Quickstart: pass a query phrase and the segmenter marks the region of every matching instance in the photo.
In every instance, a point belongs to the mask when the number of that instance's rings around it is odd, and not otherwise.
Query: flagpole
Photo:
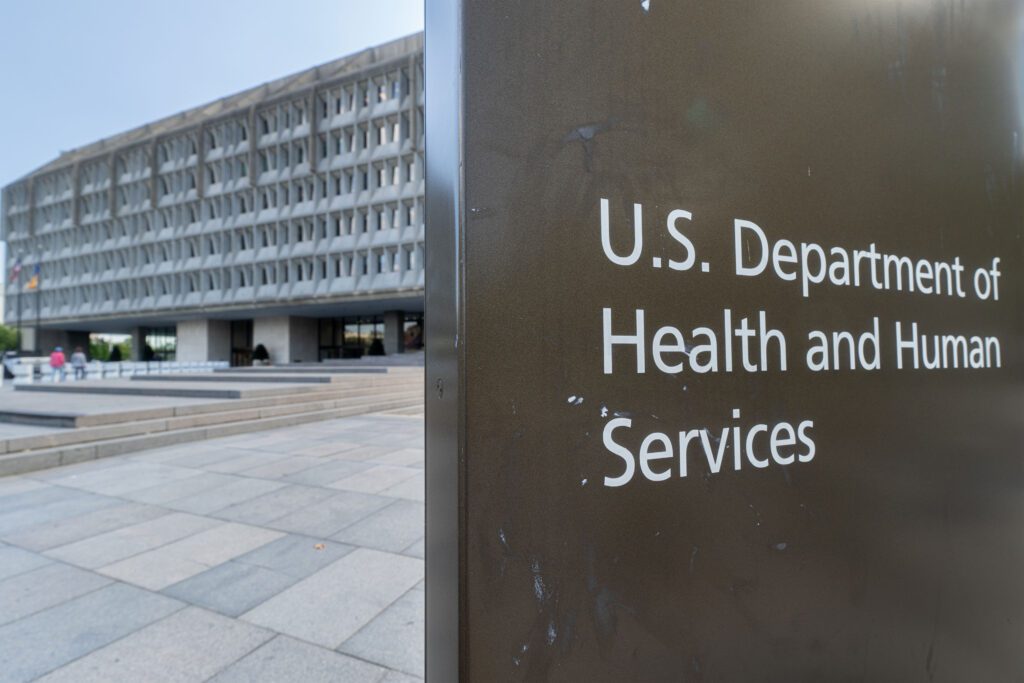
[[[41,257],[37,252],[37,261],[33,271],[33,275],[35,286],[36,318],[35,333],[35,349],[36,355],[40,355],[42,351],[41,342],[41,271]]]
[[[22,349],[22,295],[23,284],[20,275],[22,252],[19,253],[15,266],[15,272],[14,276],[17,280],[18,287],[16,294],[17,322],[16,338],[17,344],[17,350],[20,356]]]

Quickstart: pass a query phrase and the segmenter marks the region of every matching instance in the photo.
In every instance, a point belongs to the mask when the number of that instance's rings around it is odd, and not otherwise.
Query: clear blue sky
[[[423,0],[180,0],[169,2],[146,2],[123,0],[36,0],[0,3],[0,153],[0,187],[56,157],[61,152],[238,91],[422,29]]]

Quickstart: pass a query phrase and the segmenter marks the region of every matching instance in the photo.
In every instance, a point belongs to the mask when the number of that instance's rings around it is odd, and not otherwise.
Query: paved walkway
[[[370,415],[172,447],[0,480],[0,681],[90,682],[187,681],[359,682],[410,683],[423,676],[423,422],[417,417]]]

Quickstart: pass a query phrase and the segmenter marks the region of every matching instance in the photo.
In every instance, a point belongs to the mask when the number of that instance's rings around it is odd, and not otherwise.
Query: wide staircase
[[[0,410],[0,421],[59,428],[32,435],[0,437],[0,477],[165,446],[363,414],[423,415],[423,368],[397,367],[354,371],[327,367],[285,368],[241,369],[202,375],[147,376],[124,380],[18,386],[18,392],[53,392],[53,409],[44,411]],[[61,398],[88,401],[88,395],[124,394],[124,402],[117,410],[78,413],[60,409]],[[167,396],[189,399],[176,406],[132,408],[133,396]]]

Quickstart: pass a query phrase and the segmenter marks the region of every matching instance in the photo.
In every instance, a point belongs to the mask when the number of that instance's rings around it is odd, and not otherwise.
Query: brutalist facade
[[[276,362],[310,361],[369,352],[398,352],[421,345],[423,298],[423,35],[413,35],[333,61],[64,153],[3,189],[3,234],[8,243],[7,272],[12,274],[20,258],[21,271],[8,286],[6,323],[23,328],[23,348],[46,351],[55,344],[79,345],[90,331],[132,333],[134,352],[188,360],[226,360],[246,364],[255,345],[263,344]]]

